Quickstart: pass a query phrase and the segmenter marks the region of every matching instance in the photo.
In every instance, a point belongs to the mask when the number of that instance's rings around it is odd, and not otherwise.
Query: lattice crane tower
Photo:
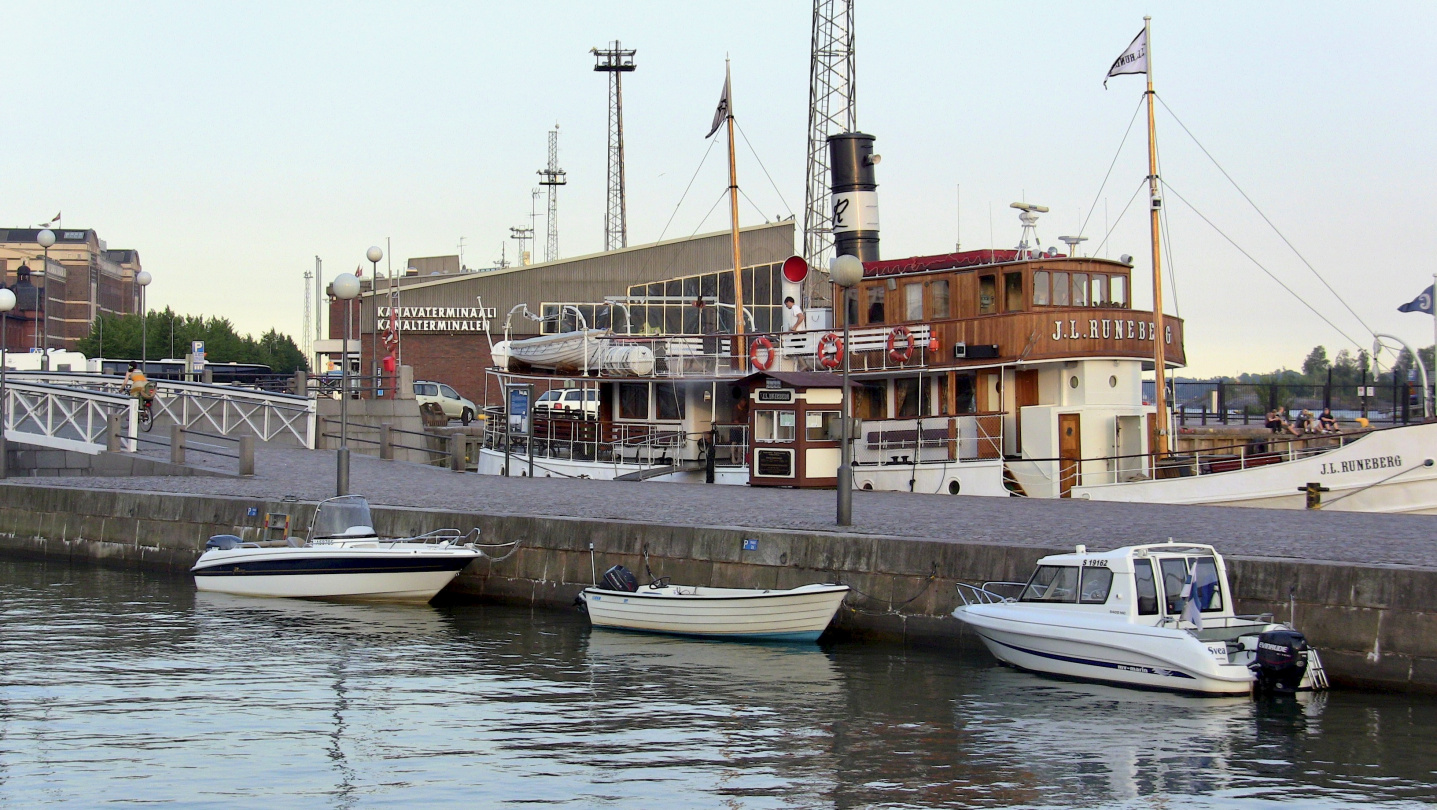
[[[611,250],[627,247],[626,204],[621,76],[627,72],[633,72],[636,68],[633,49],[624,50],[616,39],[606,50],[590,49],[596,58],[595,71],[609,74],[607,205],[605,219],[605,250]]]
[[[814,0],[812,24],[809,127],[807,154],[803,254],[812,267],[825,271],[832,254],[833,239],[830,205],[828,135],[856,131],[855,59],[854,54],[854,0]]]
[[[558,209],[557,188],[566,184],[566,173],[558,167],[557,157],[559,126],[556,122],[555,128],[548,133],[548,162],[547,167],[538,171],[540,178],[539,184],[548,188],[547,236],[545,262],[553,261],[559,258],[558,236]]]

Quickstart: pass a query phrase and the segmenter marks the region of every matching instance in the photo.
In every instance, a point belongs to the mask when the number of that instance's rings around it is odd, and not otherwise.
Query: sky
[[[136,248],[152,276],[150,306],[230,318],[242,332],[277,329],[300,337],[305,273],[320,256],[325,280],[361,265],[369,245],[390,246],[387,263],[459,251],[469,267],[493,266],[514,225],[527,226],[549,128],[560,127],[560,253],[569,257],[603,249],[607,87],[588,49],[616,39],[637,50],[638,69],[624,79],[629,244],[725,229],[726,161],[705,137],[721,89],[725,57],[732,59],[734,111],[742,131],[738,159],[743,225],[803,213],[811,4],[791,0],[710,4],[527,2],[7,3],[0,67],[10,98],[0,157],[0,227],[30,227],[62,211],[65,228],[94,228],[111,248]],[[1145,134],[1141,75],[1102,79],[1150,13],[1159,146],[1169,219],[1167,311],[1185,318],[1189,376],[1298,367],[1312,346],[1355,350],[1381,331],[1425,347],[1434,341],[1432,317],[1395,311],[1433,282],[1437,189],[1431,133],[1437,132],[1436,3],[978,3],[856,0],[857,125],[876,138],[884,258],[1016,245],[1016,200],[1048,205],[1037,232],[1045,247],[1082,228],[1091,255],[1135,255],[1134,302],[1151,305],[1151,265],[1143,182],[1147,169]]]

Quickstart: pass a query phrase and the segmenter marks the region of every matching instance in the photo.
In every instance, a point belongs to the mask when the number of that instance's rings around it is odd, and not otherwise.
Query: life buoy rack
[[[825,368],[832,369],[838,368],[842,362],[845,349],[842,338],[836,333],[830,332],[820,338],[815,351],[819,364]]]
[[[893,329],[887,339],[887,350],[889,358],[896,363],[904,363],[911,359],[916,340],[906,326],[899,325]]]
[[[752,365],[759,370],[766,371],[772,367],[776,359],[776,354],[771,341],[767,338],[761,336],[753,340],[750,347],[749,356]],[[760,362],[759,357],[760,350],[765,351],[765,359]]]

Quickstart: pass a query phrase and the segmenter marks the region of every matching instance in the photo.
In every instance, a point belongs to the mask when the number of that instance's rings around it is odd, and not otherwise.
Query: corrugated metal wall
[[[600,302],[606,296],[626,295],[629,285],[733,267],[731,233],[726,231],[562,261],[461,276],[428,282],[411,279],[402,286],[401,307],[475,307],[480,296],[484,307],[496,310],[499,321],[490,328],[502,330],[502,319],[515,304],[526,303],[536,314],[542,301]],[[746,266],[782,261],[794,253],[795,221],[789,221],[745,228],[740,232],[742,264]],[[375,328],[373,295],[364,295],[362,330],[369,332]],[[382,280],[378,289],[379,306],[387,306],[387,292]]]

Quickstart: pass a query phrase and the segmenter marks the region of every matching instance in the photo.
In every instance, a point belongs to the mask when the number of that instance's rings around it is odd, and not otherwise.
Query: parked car
[[[537,415],[554,416],[564,416],[581,419],[598,419],[598,391],[594,389],[551,389],[536,399],[534,408]]]
[[[415,397],[419,404],[432,403],[439,405],[448,419],[458,419],[467,426],[475,417],[477,409],[473,402],[457,393],[453,388],[445,384],[432,381],[416,381],[413,386]]]

